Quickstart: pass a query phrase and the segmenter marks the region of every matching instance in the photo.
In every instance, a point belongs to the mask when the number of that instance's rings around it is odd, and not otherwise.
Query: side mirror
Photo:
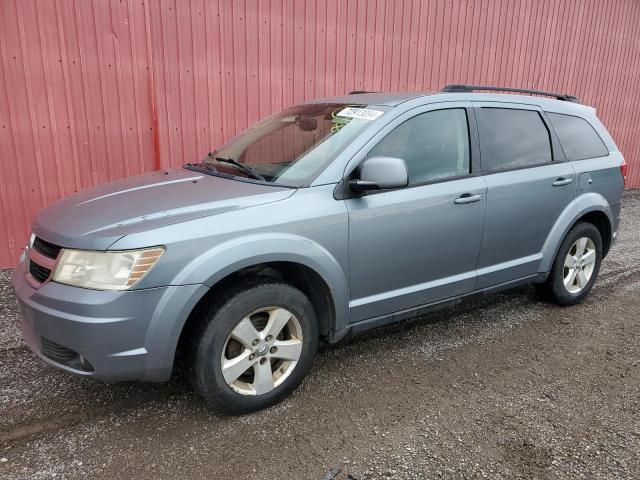
[[[408,184],[408,172],[406,164],[404,160],[400,158],[390,157],[372,157],[365,160],[359,167],[360,172],[359,179],[354,179],[349,182],[349,188],[354,192],[360,193],[372,190],[389,189],[406,187]]]

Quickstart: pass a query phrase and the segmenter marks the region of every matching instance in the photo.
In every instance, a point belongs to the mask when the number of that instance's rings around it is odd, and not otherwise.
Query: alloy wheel
[[[225,381],[236,392],[245,395],[261,395],[269,392],[283,383],[292,372],[301,356],[303,343],[302,329],[298,320],[289,310],[279,307],[267,307],[255,311],[240,320],[233,329],[226,341],[222,354],[221,363],[222,373]]]
[[[578,293],[585,288],[592,276],[595,267],[596,253],[595,243],[589,237],[581,237],[571,247],[565,259],[563,273],[563,279],[565,287],[570,293]]]

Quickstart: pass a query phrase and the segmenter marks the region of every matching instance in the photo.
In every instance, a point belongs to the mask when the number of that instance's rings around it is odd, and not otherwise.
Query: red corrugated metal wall
[[[573,93],[596,108],[630,164],[629,187],[640,187],[640,2],[632,0],[436,0],[432,1],[350,0],[305,1],[283,0],[186,1],[132,0],[0,0],[0,214],[0,267],[12,266],[27,239],[33,213],[57,198],[108,180],[192,161],[264,115],[308,98],[344,93],[354,89],[398,91],[436,90],[446,83],[470,83],[528,87]]]

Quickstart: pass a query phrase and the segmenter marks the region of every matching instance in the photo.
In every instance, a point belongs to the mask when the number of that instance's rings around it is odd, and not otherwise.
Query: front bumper
[[[22,312],[22,330],[25,341],[36,354],[49,363],[70,372],[107,381],[133,380],[154,381],[165,381],[170,378],[176,347],[182,328],[194,306],[207,290],[205,285],[172,286],[126,291],[97,291],[48,282],[37,290],[30,286],[25,280],[25,264],[22,258],[12,275],[12,281]],[[90,367],[84,368],[77,362],[62,362],[46,348],[52,343],[75,353]]]

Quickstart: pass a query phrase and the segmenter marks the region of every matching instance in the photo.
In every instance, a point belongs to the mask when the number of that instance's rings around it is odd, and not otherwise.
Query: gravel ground
[[[640,477],[640,345],[640,239],[640,192],[625,193],[622,227],[617,244],[604,262],[600,277],[587,301],[577,307],[559,308],[540,301],[528,287],[436,313],[411,323],[379,330],[321,350],[309,377],[290,399],[268,410],[243,417],[225,417],[214,413],[179,379],[165,385],[123,384],[109,385],[67,375],[41,362],[22,344],[18,328],[19,314],[8,282],[9,272],[0,272],[0,479],[86,478],[321,479],[332,466],[343,470],[337,479],[356,479],[509,478],[597,478],[630,479]]]

